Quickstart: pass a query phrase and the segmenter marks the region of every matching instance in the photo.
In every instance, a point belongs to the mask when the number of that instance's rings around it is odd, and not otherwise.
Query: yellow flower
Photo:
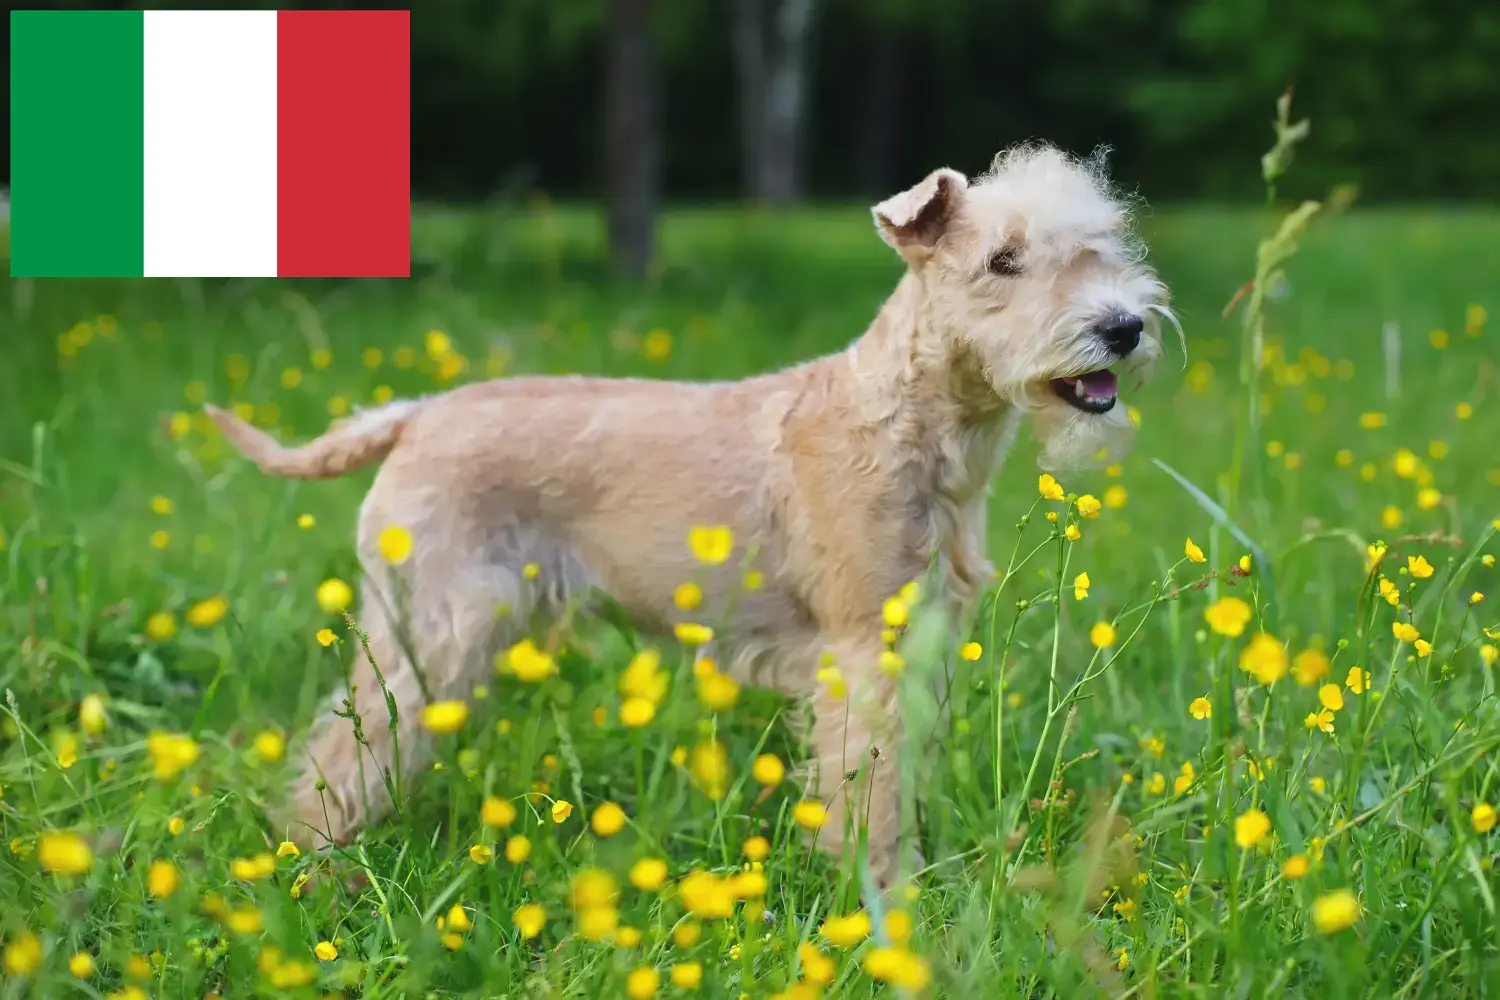
[[[1324,708],[1330,711],[1336,712],[1343,709],[1344,705],[1342,690],[1338,684],[1328,683],[1319,688],[1318,693],[1319,701]]]
[[[827,811],[825,805],[815,800],[805,799],[798,802],[793,808],[793,818],[798,825],[810,830],[816,830],[821,828],[827,820]]]
[[[744,841],[742,845],[742,852],[746,858],[753,862],[762,862],[769,856],[770,847],[769,842],[764,836],[752,836]]]
[[[1131,963],[1128,951],[1124,947],[1117,950],[1118,957],[1116,964],[1116,968],[1120,971],[1125,971],[1130,968]]]
[[[1200,547],[1193,542],[1191,538],[1187,538],[1185,548],[1185,555],[1191,562],[1198,563],[1202,563],[1206,562],[1206,558]]]
[[[906,602],[898,596],[887,599],[884,603],[882,609],[882,618],[886,625],[892,628],[899,628],[907,624],[909,617],[909,609]]]
[[[150,507],[153,513],[164,516],[172,514],[174,507],[172,500],[170,498],[160,495],[155,495],[150,500]]]
[[[658,990],[660,983],[660,973],[653,967],[639,967],[629,973],[626,984],[626,992],[630,1000],[649,1000]]]
[[[464,939],[461,934],[454,932],[443,933],[440,939],[445,948],[451,951],[455,951],[462,947]]]
[[[538,936],[545,925],[546,919],[545,911],[542,906],[534,903],[527,903],[517,908],[512,914],[513,922],[523,939],[529,940]]]
[[[692,948],[700,939],[702,934],[702,924],[697,921],[685,921],[677,925],[673,932],[673,941],[678,948],[686,949]]]
[[[349,584],[338,578],[332,578],[322,582],[317,589],[316,600],[321,610],[328,614],[336,614],[343,611],[349,607],[353,600],[353,592]]]
[[[1330,660],[1321,650],[1309,648],[1298,653],[1292,662],[1292,675],[1299,685],[1307,687],[1315,685],[1327,675],[1330,667]]]
[[[1283,876],[1290,880],[1296,880],[1302,878],[1308,873],[1310,866],[1309,860],[1305,854],[1294,854],[1283,863],[1282,870]]]
[[[691,751],[689,769],[704,793],[716,801],[723,798],[728,789],[729,769],[729,760],[727,751],[722,743],[713,739],[705,739],[696,744]]]
[[[910,915],[903,910],[889,910],[882,921],[887,937],[895,944],[899,946],[905,946],[910,939],[912,927],[912,921]]]
[[[1487,667],[1492,666],[1500,656],[1500,647],[1489,643],[1480,645],[1480,655],[1482,663]]]
[[[1331,934],[1346,929],[1354,924],[1360,918],[1361,908],[1357,898],[1351,890],[1341,889],[1320,896],[1312,903],[1312,920],[1315,927],[1320,933]]]
[[[169,780],[196,761],[199,755],[199,748],[191,738],[185,735],[154,732],[147,737],[147,751],[153,760],[155,777],[159,780]]]
[[[628,878],[631,884],[641,891],[651,892],[659,890],[665,882],[668,869],[666,861],[658,858],[643,858],[633,864],[628,874]]]
[[[1089,638],[1091,643],[1096,647],[1103,649],[1113,646],[1117,637],[1116,629],[1109,622],[1099,621],[1091,629]]]
[[[1345,682],[1347,686],[1355,696],[1361,694],[1369,689],[1371,682],[1371,674],[1356,666],[1349,669]]]
[[[55,742],[56,746],[55,750],[59,766],[64,770],[71,768],[78,760],[79,741],[75,735],[70,732],[64,732],[57,736]]]
[[[232,859],[230,863],[230,870],[232,877],[246,881],[256,881],[271,876],[275,871],[275,859],[271,854],[263,852],[251,858],[240,858]]]
[[[752,776],[759,783],[766,786],[774,786],[780,784],[785,775],[785,767],[780,758],[773,754],[760,754],[752,764]]]
[[[283,757],[285,750],[285,740],[281,733],[272,730],[264,730],[255,736],[253,742],[253,749],[258,757],[267,762],[277,762]]]
[[[422,714],[423,725],[430,731],[439,734],[453,734],[465,723],[469,713],[469,708],[466,702],[453,700],[434,702],[423,707]]]
[[[1100,501],[1091,494],[1084,494],[1076,500],[1076,507],[1080,516],[1086,519],[1093,519],[1098,517],[1102,508]],[[1110,495],[1107,490],[1106,496]]]
[[[1433,509],[1440,505],[1442,498],[1442,492],[1432,487],[1425,487],[1420,490],[1417,497],[1417,504],[1420,509],[1427,510]]]
[[[1309,787],[1315,794],[1325,794],[1327,789],[1327,780],[1320,776],[1315,776],[1309,780]]]
[[[1239,655],[1239,666],[1254,676],[1259,683],[1269,686],[1287,674],[1287,659],[1285,649],[1281,642],[1268,634],[1261,631],[1255,635]]]
[[[685,645],[692,646],[699,646],[707,643],[713,639],[714,633],[711,627],[700,624],[684,622],[676,625],[674,631],[678,640]]]
[[[1318,729],[1325,733],[1330,734],[1335,732],[1334,712],[1325,708],[1307,715],[1304,720],[1304,724],[1307,729]]]
[[[515,806],[507,799],[492,796],[485,799],[481,807],[481,822],[486,826],[493,828],[502,828],[510,826],[516,820],[517,812]]]
[[[702,982],[702,967],[700,963],[694,962],[675,964],[670,971],[670,977],[674,986],[686,990],[696,989]]]
[[[594,833],[598,836],[607,838],[620,832],[626,824],[626,816],[623,810],[617,803],[607,802],[596,808],[590,819],[591,827]]]
[[[753,592],[761,590],[764,585],[764,575],[762,571],[754,569],[747,571],[743,579],[743,585],[746,590]]]
[[[1211,701],[1206,697],[1201,696],[1193,700],[1189,707],[1190,715],[1199,721],[1209,719],[1212,715],[1212,708]]]
[[[630,697],[623,702],[620,709],[620,720],[625,725],[634,728],[644,727],[654,718],[655,706],[650,700],[640,697]]]
[[[863,962],[863,969],[873,978],[911,992],[923,991],[931,983],[931,972],[928,963],[922,958],[903,948],[877,947],[866,953]]]
[[[697,583],[688,582],[678,585],[674,592],[674,603],[679,609],[687,611],[696,609],[702,604],[703,594],[701,587]]]
[[[168,827],[169,833],[173,836],[177,836],[181,834],[185,827],[185,823],[181,816],[174,816],[169,820]]]
[[[1144,788],[1147,794],[1153,796],[1164,794],[1166,787],[1166,782],[1165,775],[1160,772],[1154,772],[1150,779],[1146,782]]]
[[[1182,794],[1190,788],[1196,776],[1195,770],[1190,762],[1184,762],[1180,770],[1179,776],[1174,781],[1174,794]]]
[[[1483,602],[1484,598],[1484,593],[1476,591],[1471,593],[1468,603],[1472,606]]]
[[[506,859],[509,863],[518,865],[523,863],[530,857],[531,849],[531,843],[528,838],[523,835],[516,835],[509,838],[505,845],[504,852]]]
[[[708,565],[718,565],[727,561],[734,549],[734,534],[728,526],[717,526],[695,526],[690,529],[688,540],[689,548],[697,560]]]
[[[1065,537],[1070,541],[1078,541],[1081,537],[1081,530],[1074,524],[1069,524],[1066,528],[1064,532]]]
[[[329,647],[337,641],[337,637],[331,629],[323,628],[316,633],[315,637],[319,644],[326,648]]]
[[[105,731],[108,725],[108,718],[103,697],[95,692],[85,696],[81,701],[79,707],[79,722],[81,730],[91,735],[97,735]]]
[[[965,643],[960,647],[959,654],[962,659],[969,662],[974,662],[979,660],[983,654],[981,643],[971,641]]]
[[[186,618],[189,623],[195,627],[204,628],[212,627],[223,619],[228,609],[227,599],[222,596],[216,596],[194,604],[187,612]]]
[[[552,821],[559,825],[565,822],[570,816],[573,810],[573,805],[566,800],[558,799],[553,802],[550,810]]]
[[[1086,598],[1091,585],[1091,581],[1088,574],[1085,572],[1080,574],[1075,578],[1074,585],[1074,592],[1075,600],[1082,600]]]
[[[80,951],[71,956],[68,963],[68,967],[70,974],[79,979],[86,979],[91,977],[96,970],[96,964],[92,956],[87,951]]]
[[[1249,849],[1259,843],[1271,830],[1271,822],[1264,812],[1253,808],[1239,815],[1234,822],[1235,843],[1242,849]]]
[[[306,513],[299,515],[296,522],[298,527],[303,530],[310,530],[316,526],[316,519],[313,514]]]
[[[44,956],[42,944],[36,936],[24,931],[6,943],[3,954],[3,965],[8,974],[14,976],[30,976],[41,964]]]
[[[324,940],[318,942],[314,949],[315,956],[321,960],[327,962],[336,960],[338,956],[337,948],[330,941]]]
[[[1433,647],[1431,643],[1424,639],[1418,638],[1413,643],[1416,653],[1419,658],[1424,658],[1431,654]]]
[[[1479,833],[1488,833],[1496,826],[1497,818],[1497,812],[1494,807],[1486,803],[1479,803],[1474,806],[1471,812],[1471,822],[1475,831]]]
[[[1054,500],[1063,500],[1065,493],[1062,486],[1051,474],[1041,474],[1038,481],[1038,490],[1043,499]]]
[[[1416,628],[1409,623],[1397,621],[1393,623],[1392,630],[1394,637],[1400,642],[1407,643],[1411,643],[1416,641],[1420,638],[1420,634]]]
[[[465,932],[472,929],[472,922],[467,912],[460,902],[449,909],[446,919],[446,926],[453,931]]]
[[[74,834],[52,832],[41,835],[37,845],[37,858],[43,870],[63,875],[79,875],[87,872],[93,864],[93,854],[85,839]]]
[[[1418,579],[1426,579],[1433,575],[1434,569],[1423,555],[1408,556],[1407,567],[1412,576]]]
[[[1126,506],[1128,499],[1127,489],[1122,484],[1112,484],[1106,489],[1103,500],[1104,506],[1114,510],[1120,509]],[[1080,500],[1079,510],[1083,513],[1083,508]]]
[[[413,547],[413,538],[408,529],[399,525],[392,525],[384,528],[377,537],[377,548],[385,560],[392,565],[401,565],[410,558]]]
[[[301,853],[299,848],[294,842],[287,840],[280,843],[275,853],[276,858],[291,857],[298,857]]]
[[[180,885],[180,875],[176,867],[170,862],[163,860],[157,860],[150,865],[147,878],[148,891],[151,896],[157,898],[164,898],[173,894]]]
[[[730,879],[722,878],[700,871],[694,871],[684,878],[679,885],[679,894],[685,908],[693,916],[706,919],[725,919],[732,915],[735,898],[734,888]]]
[[[1253,616],[1253,610],[1250,605],[1238,597],[1226,596],[1207,608],[1204,613],[1205,619],[1214,633],[1231,638],[1240,636]]]
[[[150,538],[150,543],[154,549],[165,550],[170,544],[170,534],[164,530],[158,530],[153,532]]]
[[[881,651],[877,659],[877,663],[881,671],[888,676],[895,677],[899,676],[904,672],[906,665],[904,657],[892,649],[886,649]]]
[[[153,640],[160,642],[168,641],[175,636],[177,628],[174,616],[170,612],[161,611],[153,614],[147,619],[145,626],[146,635]]]
[[[539,683],[556,672],[555,660],[551,655],[535,645],[534,641],[528,638],[512,646],[505,654],[507,667],[519,680],[529,683]]]
[[[1391,606],[1399,606],[1400,598],[1400,592],[1396,585],[1384,576],[1380,576],[1378,583],[1379,592],[1383,599]]]
[[[861,909],[844,916],[831,916],[820,926],[819,934],[831,944],[840,948],[849,948],[858,944],[870,935],[872,927],[868,914]]]
[[[712,711],[723,712],[731,708],[737,700],[739,692],[739,685],[731,677],[716,670],[711,670],[697,678],[697,691],[699,699],[704,706]]]
[[[486,865],[490,863],[493,858],[493,850],[488,846],[480,844],[475,844],[469,850],[469,856],[472,862],[477,865]],[[510,851],[507,847],[507,855]]]
[[[1382,526],[1389,530],[1393,530],[1399,527],[1402,522],[1402,514],[1400,508],[1393,505],[1388,505],[1382,509],[1381,518]]]

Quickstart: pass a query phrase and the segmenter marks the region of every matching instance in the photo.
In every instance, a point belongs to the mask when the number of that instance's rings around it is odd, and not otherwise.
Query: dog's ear
[[[943,168],[933,172],[916,185],[874,206],[872,213],[882,239],[909,260],[914,256],[924,256],[938,241],[944,233],[968,187],[967,177],[955,170]]]

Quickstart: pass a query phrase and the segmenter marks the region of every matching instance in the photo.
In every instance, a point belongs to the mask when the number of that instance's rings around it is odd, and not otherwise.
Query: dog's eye
[[[1017,250],[1013,247],[1006,247],[994,253],[990,258],[987,265],[990,273],[1003,277],[1017,277],[1024,271],[1019,261]]]

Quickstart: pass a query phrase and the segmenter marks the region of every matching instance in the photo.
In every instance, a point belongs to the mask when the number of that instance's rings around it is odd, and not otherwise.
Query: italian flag
[[[410,274],[409,116],[409,11],[235,11],[13,11],[11,15],[11,275],[18,277],[406,277]]]

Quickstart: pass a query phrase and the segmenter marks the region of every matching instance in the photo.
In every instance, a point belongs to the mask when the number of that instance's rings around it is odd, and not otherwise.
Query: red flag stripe
[[[410,273],[410,122],[409,11],[280,11],[277,24],[278,275],[282,277],[408,277]]]

